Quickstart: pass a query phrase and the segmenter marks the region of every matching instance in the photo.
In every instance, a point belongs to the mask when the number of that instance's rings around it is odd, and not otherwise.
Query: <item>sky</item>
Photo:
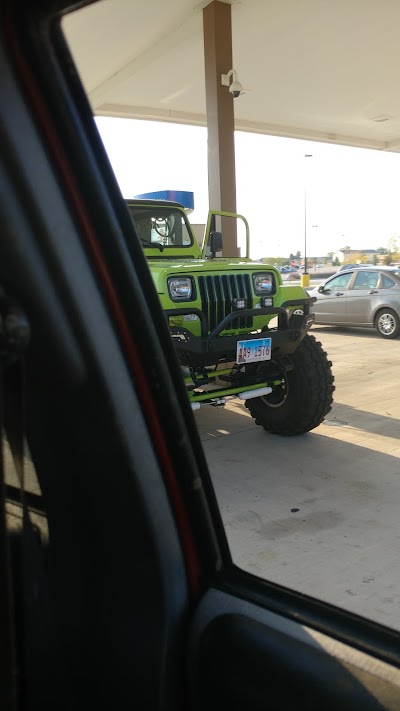
[[[345,246],[358,250],[387,247],[393,237],[400,236],[400,154],[240,132],[235,132],[237,211],[246,217],[250,225],[251,257],[255,259],[266,257],[287,257],[299,250],[303,257],[306,238],[308,257],[322,257]],[[189,216],[192,223],[205,223],[208,211],[207,128],[120,118],[96,117],[96,123],[123,196],[130,197],[147,192],[162,190],[183,190],[194,192],[195,211]]]

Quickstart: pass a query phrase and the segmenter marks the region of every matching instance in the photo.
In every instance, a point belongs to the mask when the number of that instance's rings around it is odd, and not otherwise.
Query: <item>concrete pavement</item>
[[[312,332],[322,343],[332,361],[336,387],[334,405],[324,423],[311,433],[296,438],[284,438],[268,434],[255,425],[244,405],[234,400],[222,410],[204,406],[195,416],[208,460],[233,558],[239,566],[259,576],[350,610],[400,630],[400,441],[399,436],[400,402],[399,384],[400,340],[385,341],[372,330],[313,327]]]

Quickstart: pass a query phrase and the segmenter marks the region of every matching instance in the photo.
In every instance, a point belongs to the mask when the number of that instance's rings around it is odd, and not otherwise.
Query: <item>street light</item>
[[[307,170],[305,165],[304,184],[304,271],[301,277],[301,286],[308,287],[310,283],[310,279],[309,275],[307,271]],[[312,154],[305,154],[305,159],[312,157]]]

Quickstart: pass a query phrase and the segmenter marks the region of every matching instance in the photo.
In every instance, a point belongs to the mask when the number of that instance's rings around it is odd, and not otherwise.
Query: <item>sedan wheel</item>
[[[379,335],[384,338],[397,338],[400,332],[400,320],[397,314],[393,310],[389,309],[385,309],[380,311],[377,315],[375,319],[375,327]]]

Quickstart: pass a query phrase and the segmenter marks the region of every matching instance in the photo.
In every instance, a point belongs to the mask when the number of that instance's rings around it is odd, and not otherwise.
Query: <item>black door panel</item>
[[[267,709],[335,709],[375,711],[400,708],[400,670],[342,643],[333,641],[326,635],[217,591],[212,591],[200,607],[195,627],[195,642],[192,656],[193,672],[193,696],[198,699],[198,709],[223,711],[234,708],[251,709],[255,711]]]

